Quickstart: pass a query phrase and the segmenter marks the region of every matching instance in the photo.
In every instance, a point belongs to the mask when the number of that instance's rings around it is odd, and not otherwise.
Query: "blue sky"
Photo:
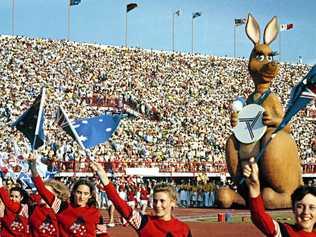
[[[202,16],[194,19],[194,52],[208,55],[227,56],[234,56],[234,31],[233,22],[235,18],[246,17],[249,11],[254,15],[263,31],[265,25],[273,15],[278,16],[280,24],[289,23],[294,24],[294,29],[281,33],[281,43],[278,38],[272,45],[273,50],[278,50],[281,44],[281,61],[297,62],[298,56],[302,56],[304,63],[316,64],[316,16],[315,12],[316,6],[316,0],[295,1],[291,0],[163,0],[137,0],[133,1],[121,0],[81,0],[81,4],[71,7],[71,23],[70,40],[75,41],[120,46],[125,44],[125,18],[126,4],[133,2],[137,3],[138,7],[128,13],[128,46],[170,51],[172,50],[172,13],[180,9],[181,14],[175,18],[175,51],[191,52],[192,38],[192,12],[202,12]],[[40,37],[56,39],[67,39],[67,0],[15,0],[15,34],[33,37]],[[0,34],[8,35],[12,33],[12,0],[0,0]],[[243,26],[237,28],[237,56],[248,58],[252,45],[246,36]]]

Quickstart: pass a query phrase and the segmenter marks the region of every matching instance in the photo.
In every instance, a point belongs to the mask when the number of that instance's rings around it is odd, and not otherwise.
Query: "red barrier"
[[[151,168],[158,167],[160,173],[216,173],[227,173],[226,163],[201,162],[181,162],[177,163],[171,162],[146,162],[142,161],[138,163],[134,161],[129,162],[113,161],[111,162],[101,162],[106,170],[111,170],[115,173],[125,173],[126,168]],[[58,161],[53,165],[61,172],[76,172],[74,173],[83,172],[90,172],[89,166],[89,162],[85,161],[84,162],[72,161]],[[316,163],[311,163],[302,165],[302,169],[304,174],[309,174],[316,173]]]

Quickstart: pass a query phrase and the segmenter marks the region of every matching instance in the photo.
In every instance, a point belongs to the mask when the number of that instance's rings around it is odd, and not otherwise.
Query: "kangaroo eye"
[[[273,56],[267,56],[267,60],[270,62],[274,61],[273,60]]]
[[[257,55],[256,58],[257,60],[262,61],[264,60],[264,55],[260,54],[262,55]]]

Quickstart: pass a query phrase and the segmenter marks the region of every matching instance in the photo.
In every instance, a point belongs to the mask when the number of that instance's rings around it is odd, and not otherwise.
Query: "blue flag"
[[[81,0],[70,0],[70,6],[72,6],[80,4]]]
[[[45,120],[44,109],[45,91],[43,88],[41,94],[37,97],[31,107],[20,116],[11,126],[14,127],[25,135],[31,144],[32,149],[37,149],[44,144],[45,139],[44,128],[44,118]]]
[[[73,125],[78,135],[80,140],[83,144],[85,148],[91,148],[99,144],[105,143],[111,136],[118,126],[121,118],[120,114],[113,115],[109,114],[104,114],[106,115],[102,115],[86,119],[76,120]]]
[[[87,149],[106,142],[117,128],[121,119],[121,114],[106,114],[90,118],[75,120],[77,121],[70,122],[67,115],[60,106],[57,115],[56,119],[59,126],[60,125],[66,133],[76,140],[83,149]]]
[[[274,132],[275,133],[282,129],[288,124],[292,117],[296,114],[302,109],[306,107],[312,100],[316,98],[316,65],[314,65],[307,75],[293,88],[291,92],[290,97],[285,115],[282,121],[279,125]]]

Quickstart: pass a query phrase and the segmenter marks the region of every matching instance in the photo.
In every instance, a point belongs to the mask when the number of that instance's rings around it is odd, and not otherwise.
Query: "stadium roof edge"
[[[152,52],[164,54],[176,54],[185,56],[190,57],[196,57],[207,58],[212,57],[218,59],[228,59],[233,60],[233,59],[245,61],[249,60],[246,58],[237,58],[220,56],[212,55],[207,55],[203,54],[195,53],[192,55],[191,53],[179,52],[166,51],[162,50],[149,49],[133,47],[128,47],[129,50],[142,50],[146,52]],[[124,46],[105,45],[89,43],[82,42],[70,41],[63,39],[59,39],[39,38],[33,38],[25,36],[21,36],[3,35],[0,34],[0,39],[3,38],[12,38],[18,37],[27,39],[31,40],[35,40],[39,39],[44,40],[65,41],[72,44],[77,45],[88,45],[96,47],[99,47],[103,49],[112,48],[123,49],[126,47]],[[288,64],[294,66],[298,65],[297,63],[279,62],[282,65]],[[301,64],[304,65],[308,65],[312,66],[314,64]]]

